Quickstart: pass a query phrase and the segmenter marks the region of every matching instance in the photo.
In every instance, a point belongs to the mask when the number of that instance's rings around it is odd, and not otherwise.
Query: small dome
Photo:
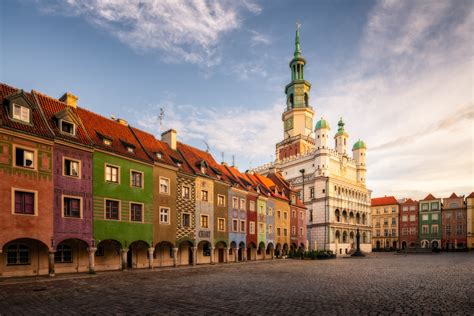
[[[357,150],[362,148],[367,149],[366,145],[363,141],[359,139],[353,146],[352,150]]]
[[[330,129],[329,123],[324,119],[321,116],[321,119],[316,123],[315,130],[321,129],[324,128],[326,129]]]

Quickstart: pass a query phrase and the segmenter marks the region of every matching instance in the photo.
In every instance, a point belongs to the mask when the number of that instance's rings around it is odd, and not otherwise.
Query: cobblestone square
[[[4,279],[0,281],[0,315],[23,314],[134,314],[138,313],[167,314],[301,314],[411,314],[416,313],[439,314],[474,314],[474,253],[419,255],[397,255],[390,253],[374,254],[362,259],[341,259],[322,261],[281,260],[165,269],[161,270],[136,270],[124,272],[107,272],[94,275],[60,275],[55,278],[19,279]]]

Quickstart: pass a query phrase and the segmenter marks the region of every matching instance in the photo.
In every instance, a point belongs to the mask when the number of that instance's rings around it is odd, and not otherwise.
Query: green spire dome
[[[302,51],[301,52],[300,40],[300,36],[299,31],[300,25],[301,24],[297,23],[296,35],[295,40],[295,48],[294,57],[296,58],[301,57]]]
[[[316,123],[315,130],[321,129],[324,128],[326,129],[330,129],[329,123],[324,119],[321,116],[321,119]]]
[[[357,150],[362,148],[367,149],[366,145],[363,141],[359,139],[353,146],[352,150]]]
[[[343,120],[342,117],[341,117],[338,123],[338,133],[337,131],[336,135],[347,134],[344,129],[345,122],[344,124]]]

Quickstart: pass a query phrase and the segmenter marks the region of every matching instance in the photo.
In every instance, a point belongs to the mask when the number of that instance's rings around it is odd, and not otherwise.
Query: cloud
[[[211,66],[218,64],[221,60],[217,46],[222,36],[227,33],[240,28],[243,13],[249,11],[254,14],[259,14],[261,10],[260,6],[249,0],[241,2],[232,1],[202,0],[191,1],[179,0],[145,1],[121,0],[68,0],[66,1],[53,1],[42,5],[43,11],[47,13],[58,13],[73,16],[80,16],[98,28],[104,29],[134,50],[142,52],[158,51],[162,52],[165,60],[171,62],[187,62],[197,64]]]
[[[369,14],[363,36],[360,41],[360,49],[345,71],[327,88],[316,97],[316,103],[321,106],[318,110],[335,122],[340,114],[347,120],[346,128],[354,141],[358,138],[364,139],[369,146],[367,158],[369,188],[374,190],[373,196],[392,194],[402,197],[410,195],[414,198],[423,198],[428,191],[440,195],[455,191],[462,194],[472,191],[474,178],[474,146],[473,60],[472,33],[474,29],[473,8],[469,1],[379,1]]]
[[[270,45],[272,41],[271,40],[270,36],[264,34],[256,31],[254,30],[250,30],[251,35],[252,34],[251,38],[252,44],[251,42],[251,46],[262,45]]]

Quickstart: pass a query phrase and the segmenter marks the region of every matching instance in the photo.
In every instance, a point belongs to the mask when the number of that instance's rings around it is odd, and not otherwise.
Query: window
[[[379,237],[380,237],[380,230],[376,230],[376,236]]]
[[[81,199],[79,198],[67,197],[63,197],[63,213],[64,217],[77,218],[81,218]]]
[[[225,206],[225,196],[223,195],[218,195],[218,197],[217,201],[219,206]]]
[[[300,227],[299,230],[299,236],[302,237],[303,237],[303,228]]]
[[[462,211],[457,211],[456,215],[457,219],[462,219],[463,217]]]
[[[408,235],[408,228],[406,227],[405,226],[402,230],[402,235],[404,236]]]
[[[279,228],[277,228],[277,236],[281,236],[281,229]]]
[[[392,207],[392,213],[395,213],[396,211],[396,207]]]
[[[396,235],[396,229],[392,229],[391,233],[392,235],[390,236],[395,237]]]
[[[271,208],[268,209],[268,214],[269,216],[273,216],[273,209]]]
[[[458,223],[456,230],[456,234],[459,235],[463,234],[463,225],[459,224]]]
[[[200,222],[201,227],[204,228],[208,228],[209,226],[209,221],[208,223],[209,218],[208,215],[201,215]]]
[[[412,205],[411,207],[410,205],[410,211],[412,211],[416,210],[416,206]]]
[[[35,167],[34,155],[34,151],[21,148],[16,147],[18,148],[15,148],[15,165],[19,167],[34,169]]]
[[[451,226],[450,225],[446,225],[445,227],[445,231],[447,235],[451,234]]]
[[[296,197],[293,195],[291,195],[291,202],[293,205],[296,204]]]
[[[183,213],[182,216],[182,226],[185,227],[190,227],[191,225],[190,226],[191,222],[191,219],[190,214],[186,213]]]
[[[169,218],[170,220],[169,212],[170,212],[169,208],[164,207],[160,207],[160,211],[159,216],[160,216],[159,218],[160,224],[168,224],[170,223]],[[183,226],[185,226],[184,223]]]
[[[103,138],[103,144],[107,146],[111,146],[112,144],[112,140],[105,138]]]
[[[287,229],[285,228],[283,229],[284,235],[285,236],[289,235],[287,233]]]
[[[183,186],[182,197],[186,199],[190,199],[190,187],[186,186]]]
[[[281,217],[281,210],[280,212],[278,209],[277,214],[278,219],[282,218]]]
[[[396,225],[396,218],[392,218],[392,225]]]
[[[407,215],[403,215],[402,217],[402,221],[405,222],[409,221],[408,220],[408,216]]]
[[[241,220],[240,223],[240,232],[246,232],[246,224],[245,220]]]
[[[251,221],[249,223],[249,233],[251,234],[255,234],[255,222]]]
[[[134,148],[129,146],[126,147],[127,151],[127,152],[132,153],[134,153]]]
[[[135,203],[131,203],[130,206],[130,220],[134,222],[143,222],[143,204]]]
[[[388,226],[388,219],[386,218],[384,218],[384,226]]]
[[[314,194],[315,192],[314,187],[310,187],[309,192],[310,190],[310,198],[314,198]]]
[[[206,190],[202,190],[201,193],[201,200],[204,201],[208,201],[208,191]]]
[[[268,232],[269,234],[273,234],[273,226],[272,225],[268,225]]]
[[[245,204],[246,200],[245,202],[245,199],[240,199],[240,208],[241,210],[245,210],[246,209]]]
[[[119,201],[113,200],[105,200],[106,208],[106,219],[118,220],[120,219],[119,212]]]
[[[422,234],[427,235],[428,233],[428,225],[423,225],[422,228]]]
[[[138,171],[133,171],[132,169],[131,174],[131,186],[134,187],[139,188],[143,188],[143,173]]]
[[[293,210],[292,213],[292,218],[296,218],[296,211]]]
[[[423,203],[422,205],[422,209],[423,211],[427,211],[429,206],[429,204],[427,203]]]
[[[445,213],[445,218],[447,219],[451,219],[451,212],[447,211]]]
[[[56,263],[69,263],[73,262],[72,257],[72,248],[69,246],[64,244],[60,244],[56,249],[56,251],[54,257]]]
[[[428,219],[428,214],[424,214],[423,213],[422,218],[423,221],[427,221]]]
[[[388,208],[384,208],[384,213],[388,213]]]
[[[159,180],[159,192],[163,194],[169,194],[169,181],[171,181],[167,178],[160,177]]]
[[[438,203],[436,202],[432,203],[431,204],[431,210],[438,210]]]
[[[14,103],[13,106],[13,118],[19,120],[23,122],[30,123],[30,109],[27,107],[19,105]]]
[[[291,228],[291,233],[292,235],[296,235],[296,228],[297,227],[293,226]]]
[[[433,234],[437,234],[438,232],[438,225],[432,225],[431,229],[432,233]]]
[[[36,212],[36,207],[35,194],[37,193],[31,192],[27,192],[16,190],[14,190],[14,213],[17,214],[25,214],[34,215]]]
[[[80,162],[76,160],[73,160],[68,158],[64,158],[63,165],[63,174],[64,176],[75,177],[79,178],[80,176]]]
[[[302,221],[304,218],[304,214],[301,210],[299,213],[299,217]]]
[[[415,227],[411,227],[410,230],[410,235],[417,235],[417,232]]]
[[[234,197],[233,196],[232,202],[232,206],[234,209],[238,209],[238,198]]]
[[[61,124],[60,122],[61,128],[60,126],[61,132],[66,133],[71,135],[75,135],[75,126],[73,123],[61,120]]]
[[[105,170],[105,179],[107,182],[118,183],[119,183],[119,168],[114,166],[108,165],[106,165]]]
[[[259,232],[260,234],[264,234],[265,232],[265,224],[263,223],[259,223]]]
[[[402,210],[405,212],[408,211],[409,207],[408,209],[408,206],[404,206]]]
[[[388,237],[389,232],[388,229],[384,229],[384,236],[387,237]]]
[[[8,246],[6,251],[7,253],[7,265],[26,265],[30,264],[30,252],[29,248],[25,245],[19,244],[13,244]]]
[[[438,215],[436,212],[434,215],[433,213],[431,219],[434,220],[438,220]]]
[[[411,216],[410,214],[410,221],[412,222],[416,221],[416,215],[412,214]]]
[[[218,231],[225,231],[225,219],[223,218],[218,218]]]
[[[250,211],[255,211],[255,202],[254,201],[250,201],[249,203],[249,207]]]
[[[238,221],[237,219],[233,219],[233,223],[232,230],[234,232],[238,232]]]
[[[283,213],[284,217],[285,221],[288,217],[288,213],[286,212],[285,212]]]

